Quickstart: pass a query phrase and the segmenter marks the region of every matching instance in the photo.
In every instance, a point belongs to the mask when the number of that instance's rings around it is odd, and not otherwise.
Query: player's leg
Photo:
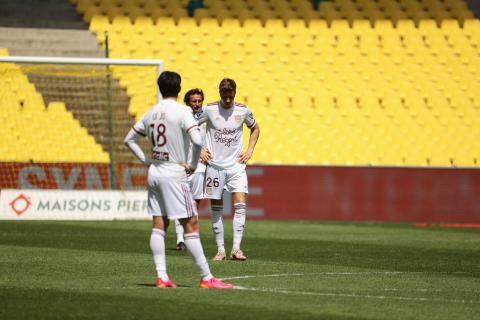
[[[200,239],[198,219],[197,215],[189,218],[180,219],[180,221],[184,227],[185,231],[185,243],[188,251],[194,261],[201,276],[200,287],[203,288],[228,289],[233,287],[233,285],[225,283],[216,278],[211,274],[209,266],[206,258],[204,254],[202,245]]]
[[[217,247],[217,253],[212,260],[216,261],[225,260],[226,255],[225,253],[224,240],[223,209],[223,199],[222,201],[223,191],[226,180],[226,171],[213,168],[211,166],[207,166],[204,182],[204,197],[211,200],[211,207],[212,215],[211,217],[212,227]]]
[[[233,244],[231,254],[231,258],[235,260],[246,260],[246,257],[243,253],[240,247],[244,232],[246,219],[246,194],[241,192],[232,192],[232,198],[234,205],[233,230]]]
[[[164,238],[169,224],[169,220],[161,206],[161,191],[158,185],[158,182],[161,177],[160,173],[155,166],[150,166],[148,172],[148,185],[147,190],[148,195],[147,202],[148,200],[147,210],[153,219],[153,226],[150,238],[150,246],[157,274],[156,286],[160,288],[169,287],[175,287],[174,283],[170,281],[166,271],[165,242]]]
[[[169,221],[167,217],[157,216],[153,216],[153,227],[150,239],[150,245],[157,274],[156,286],[159,288],[171,287],[175,288],[176,286],[169,278],[167,274],[166,267],[165,242],[164,238],[168,227]]]
[[[179,219],[175,219],[175,227],[177,239],[176,242],[176,250],[179,251],[183,251],[186,249],[184,241],[184,229],[182,225],[178,220]]]
[[[246,218],[248,183],[246,172],[243,168],[232,172],[227,173],[227,178],[226,189],[232,193],[232,199],[234,207],[233,228],[233,245],[230,257],[235,260],[246,260],[246,257],[240,248],[243,237],[245,226]]]
[[[178,219],[183,226],[185,231],[185,242],[187,250],[193,259],[196,265],[201,276],[202,280],[210,280],[212,277],[207,260],[204,254],[200,239],[199,230],[198,218],[199,217],[195,216],[190,218]]]
[[[218,261],[225,260],[226,256],[224,242],[224,236],[223,213],[223,199],[211,199],[211,207],[212,217],[211,215],[212,228],[214,235],[217,247],[217,254],[211,260]]]

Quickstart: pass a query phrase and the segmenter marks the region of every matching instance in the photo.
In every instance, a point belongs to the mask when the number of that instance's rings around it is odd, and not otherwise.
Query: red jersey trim
[[[192,126],[186,130],[187,133],[192,129],[196,127],[198,127],[198,125],[194,125]]]

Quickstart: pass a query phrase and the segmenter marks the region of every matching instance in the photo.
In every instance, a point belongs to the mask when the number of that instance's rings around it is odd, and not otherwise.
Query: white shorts
[[[171,219],[176,219],[189,218],[197,215],[197,210],[191,195],[189,186],[186,180],[179,176],[172,175],[164,169],[151,165],[148,171],[148,204],[147,209],[149,214],[153,216],[165,216]]]
[[[204,194],[204,198],[211,199],[222,199],[223,190],[230,192],[237,192],[248,193],[248,181],[246,172],[244,168],[239,169],[230,171],[231,170],[218,169],[211,166],[207,166],[205,173]]]
[[[190,189],[192,196],[193,199],[198,200],[204,199],[204,188],[205,176],[205,172],[197,172],[199,173],[194,173],[189,177],[189,181]]]

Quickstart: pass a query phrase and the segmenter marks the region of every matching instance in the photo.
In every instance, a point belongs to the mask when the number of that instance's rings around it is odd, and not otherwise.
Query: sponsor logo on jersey
[[[225,145],[226,147],[230,147],[232,143],[236,143],[238,142],[240,138],[237,134],[237,130],[233,129],[223,128],[224,129],[216,130],[214,134],[214,139],[216,143],[221,143]]]

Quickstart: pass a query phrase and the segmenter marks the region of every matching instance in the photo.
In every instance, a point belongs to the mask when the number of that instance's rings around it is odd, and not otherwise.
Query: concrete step
[[[103,57],[104,55],[97,42],[95,36],[86,30],[72,30],[21,28],[0,28],[0,46],[8,49],[10,55],[33,56],[50,56],[83,57]]]
[[[26,37],[38,39],[46,39],[54,38],[68,40],[88,39],[92,39],[91,33],[86,30],[77,30],[61,29],[25,28],[20,28],[0,27],[0,39],[15,39],[19,37]]]
[[[88,29],[87,24],[83,22],[82,16],[77,14],[74,5],[65,0],[0,0],[0,26],[21,27],[55,28]]]

